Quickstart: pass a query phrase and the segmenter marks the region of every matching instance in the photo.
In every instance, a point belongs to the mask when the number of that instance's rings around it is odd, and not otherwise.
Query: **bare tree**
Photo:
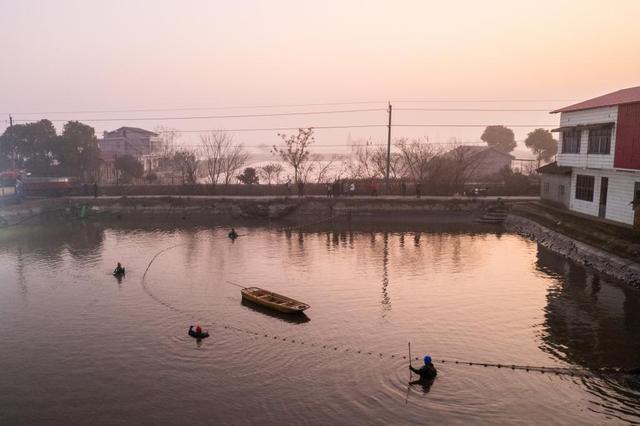
[[[235,172],[244,166],[248,162],[249,155],[244,149],[242,144],[237,145],[233,145],[228,151],[225,157],[223,162],[224,170],[224,184],[228,185],[235,176]]]
[[[178,167],[174,164],[174,155],[177,149],[178,142],[182,135],[179,131],[162,126],[158,126],[153,130],[159,135],[151,146],[151,153],[157,156],[157,175],[165,179],[169,178],[172,183],[176,173],[181,174]]]
[[[153,129],[158,135],[151,147],[151,153],[162,156],[171,156],[176,149],[177,141],[181,138],[182,134],[178,130],[162,126],[157,126]]]
[[[195,152],[184,150],[179,150],[174,153],[172,163],[176,171],[181,174],[183,184],[196,184],[198,167],[199,160]]]
[[[473,146],[456,144],[454,148],[442,155],[442,169],[446,171],[443,175],[448,176],[448,180],[451,186],[454,191],[462,191],[465,185],[473,175],[484,160],[484,147]]]
[[[378,173],[375,162],[373,158],[373,152],[375,148],[372,145],[371,140],[367,140],[364,144],[354,144],[353,149],[354,158],[350,163],[350,173],[352,178],[357,179],[367,179],[381,177]]]
[[[340,180],[350,175],[351,165],[351,161],[343,159],[337,164],[337,166],[334,171],[333,176],[334,179]]]
[[[334,166],[339,160],[339,155],[333,155],[329,160],[323,163],[318,162],[317,172],[316,177],[316,183],[325,183],[329,182],[330,178],[329,173],[333,170]]]
[[[354,154],[355,160],[350,162],[349,167],[349,171],[352,178],[359,179],[382,179],[386,174],[386,168],[387,154],[386,147],[382,145],[375,145],[369,140],[362,145],[356,145],[354,148]],[[393,179],[402,176],[404,169],[401,156],[396,153],[391,153],[390,160],[390,177]]]
[[[245,165],[248,159],[248,154],[244,149],[242,144],[234,145],[232,136],[223,131],[214,131],[200,136],[202,146],[203,164],[205,173],[212,184],[217,184],[221,181],[226,185],[230,183],[234,176],[236,171]]]
[[[409,178],[417,182],[424,182],[430,174],[430,169],[433,165],[433,159],[440,154],[440,150],[436,146],[432,144],[423,143],[418,140],[412,140],[410,143],[406,138],[402,138],[395,143],[395,147],[400,151],[400,158]]]
[[[274,145],[272,149],[272,153],[279,156],[283,161],[294,169],[294,183],[304,182],[301,178],[301,172],[304,168],[304,177],[306,178],[310,172],[308,164],[310,155],[309,146],[315,142],[313,134],[313,128],[306,129],[299,128],[297,135],[277,134],[283,139],[284,146],[279,147]]]
[[[307,183],[311,180],[310,176],[311,177],[317,168],[321,157],[317,154],[310,154],[308,161],[303,162],[299,167],[298,174],[298,178],[297,182],[302,183]]]
[[[263,181],[270,185],[273,183],[278,183],[280,175],[283,170],[283,166],[279,163],[271,163],[266,165],[259,168],[258,172]]]
[[[377,146],[372,153],[371,158],[378,176],[383,177],[386,175],[386,171],[387,151],[385,146]],[[402,160],[402,156],[398,153],[391,152],[389,161],[390,165],[390,178],[395,179],[403,177],[406,171],[406,168]]]
[[[219,181],[221,174],[223,173],[224,167],[223,163],[226,152],[231,146],[232,140],[231,136],[224,132],[211,132],[207,134],[200,135],[200,139],[202,144],[203,166],[205,173],[211,184],[216,185]]]

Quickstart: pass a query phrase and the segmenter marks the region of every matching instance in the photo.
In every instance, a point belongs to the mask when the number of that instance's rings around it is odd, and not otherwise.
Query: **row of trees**
[[[50,120],[41,120],[37,122],[15,125],[7,129],[0,137],[0,168],[4,169],[13,168],[26,169],[37,175],[61,176],[67,175],[84,177],[98,167],[100,160],[100,154],[94,128],[77,121],[66,122],[59,136]]]
[[[162,129],[163,142],[154,152],[159,158],[157,171],[146,176],[150,181],[155,180],[162,173],[180,176],[182,183],[193,184],[203,179],[212,184],[229,184],[235,179],[247,183],[279,183],[287,165],[292,172],[293,183],[312,181],[323,182],[338,178],[361,179],[380,179],[385,176],[387,159],[386,147],[373,145],[370,140],[354,145],[350,159],[332,158],[322,160],[321,155],[312,153],[311,148],[315,142],[314,129],[308,128],[289,135],[279,133],[282,143],[271,147],[271,152],[279,161],[257,168],[246,168],[242,174],[237,174],[248,162],[249,155],[242,144],[236,144],[231,136],[224,132],[213,132],[201,136],[201,147],[197,150],[180,149],[176,142],[180,135],[175,131]],[[0,167],[26,169],[36,175],[64,176],[77,176],[85,180],[95,177],[101,160],[95,131],[91,126],[75,121],[66,122],[59,136],[50,120],[41,120],[37,122],[17,125],[6,130],[0,138]],[[450,147],[402,138],[394,142],[395,149],[389,160],[390,178],[423,182],[428,181],[445,189],[461,186],[479,164],[478,152],[470,147],[454,143]],[[527,136],[525,143],[542,161],[547,161],[556,153],[557,143],[549,132],[543,129],[536,129]],[[511,152],[516,145],[513,131],[503,126],[488,126],[480,138],[490,146],[505,152]],[[116,159],[115,168],[121,172],[122,183],[143,177],[143,165],[133,157],[124,155]]]
[[[557,142],[549,131],[541,128],[538,128],[528,134],[524,142],[527,147],[535,154],[538,160],[547,162],[552,159],[557,152]],[[508,153],[513,151],[517,145],[513,131],[507,127],[501,125],[487,126],[480,138],[489,145],[488,146],[499,150]]]

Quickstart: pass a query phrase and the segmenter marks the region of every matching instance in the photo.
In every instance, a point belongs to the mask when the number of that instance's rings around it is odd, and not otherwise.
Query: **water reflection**
[[[418,385],[422,388],[421,389],[424,394],[428,394],[430,391],[435,381],[435,379],[417,379],[419,380],[410,381],[409,386],[414,386]]]
[[[631,368],[640,366],[640,299],[637,291],[628,287],[609,282],[590,271],[556,255],[539,245],[536,265],[537,269],[555,278],[547,293],[542,338],[542,349],[570,363],[593,369],[608,367],[616,367]]]
[[[385,232],[383,236],[383,241],[382,272],[382,298],[381,302],[382,308],[382,317],[385,317],[391,309],[391,300],[388,292],[389,282],[389,233]]]
[[[275,318],[288,323],[295,324],[301,324],[309,322],[311,319],[303,312],[298,313],[294,314],[287,314],[276,311],[246,300],[243,297],[240,304],[248,309],[270,317]]]
[[[27,295],[28,291],[26,272],[32,263],[41,263],[46,265],[50,268],[59,268],[65,261],[67,254],[70,261],[81,267],[92,267],[100,256],[103,249],[104,237],[104,228],[96,223],[78,220],[68,222],[60,222],[54,221],[48,226],[39,228],[38,232],[31,232],[28,227],[17,227],[1,234],[3,247],[15,257],[15,268],[17,275],[17,281],[21,294]]]
[[[622,418],[637,420],[639,394],[619,381],[587,380],[500,370],[443,365],[437,384],[421,383],[407,387],[406,359],[399,357],[409,336],[415,339],[419,351],[464,359],[558,364],[549,353],[574,365],[635,367],[640,341],[640,308],[636,292],[610,282],[515,235],[482,234],[474,226],[379,225],[357,224],[291,231],[251,227],[250,237],[229,241],[224,228],[122,223],[60,224],[61,229],[37,228],[14,239],[3,236],[0,262],[0,341],[11,343],[0,347],[0,369],[11,377],[0,383],[0,400],[14,413],[44,412],[48,419],[61,422],[60,408],[69,401],[80,401],[72,421],[98,414],[101,423],[107,423],[117,409],[135,421],[142,412],[168,418],[177,412],[191,414],[190,424],[207,417],[208,402],[215,401],[220,422],[275,423],[282,418],[303,418],[310,423],[420,424],[426,411],[434,423],[507,422],[535,417],[542,423],[599,423]],[[310,317],[284,316],[260,306],[238,301],[237,290],[225,284],[227,279],[266,287],[311,303]],[[191,344],[183,329],[196,318],[204,324],[230,324],[260,333],[250,337],[219,326],[214,338]],[[116,256],[125,259],[130,281],[117,290],[110,274]],[[140,278],[153,254],[172,246],[177,248],[162,255],[148,272],[147,288],[141,288]],[[22,284],[28,290],[29,304],[12,303]],[[305,341],[304,345],[262,338],[262,333]],[[345,348],[369,350],[382,356],[341,352]],[[49,390],[47,399],[33,392],[35,382]],[[404,391],[413,389],[411,404],[403,405]],[[268,400],[254,390],[267,386],[271,394]],[[78,320],[88,339],[77,339]],[[154,399],[135,399],[140,394],[154,395]],[[339,349],[322,349],[313,342]],[[34,340],[20,337],[36,333]]]

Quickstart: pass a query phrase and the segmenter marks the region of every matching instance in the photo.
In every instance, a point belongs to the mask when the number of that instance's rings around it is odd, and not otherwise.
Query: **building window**
[[[558,190],[558,197],[563,200],[565,191],[565,186],[563,185],[559,185]]]
[[[548,194],[549,192],[549,183],[547,182],[545,182],[543,188],[543,190],[544,194]]]
[[[607,128],[593,129],[589,131],[588,154],[609,154],[611,141],[612,127]]]
[[[575,129],[566,130],[562,132],[562,153],[580,153],[580,145],[581,131],[574,128]]]
[[[576,175],[576,189],[575,198],[581,200],[592,202],[593,200],[595,179],[594,176],[582,175]]]

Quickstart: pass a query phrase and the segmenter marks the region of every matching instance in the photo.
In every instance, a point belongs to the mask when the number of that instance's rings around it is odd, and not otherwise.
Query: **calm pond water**
[[[437,362],[439,376],[430,388],[408,385],[407,341],[411,341],[413,355],[483,362],[583,368],[640,366],[640,298],[638,293],[561,259],[518,235],[494,233],[471,225],[355,225],[350,229],[329,227],[290,232],[272,227],[239,227],[240,238],[233,243],[226,236],[228,228],[200,226],[77,222],[0,229],[0,423],[65,423],[296,424],[543,423],[547,424],[640,422],[640,385],[624,376],[575,377]],[[311,304],[306,316],[294,321],[241,303],[240,290],[226,281],[268,288]],[[212,337],[199,343],[186,334],[189,325],[198,322],[210,330]],[[121,282],[109,274],[119,259],[128,268]]]

